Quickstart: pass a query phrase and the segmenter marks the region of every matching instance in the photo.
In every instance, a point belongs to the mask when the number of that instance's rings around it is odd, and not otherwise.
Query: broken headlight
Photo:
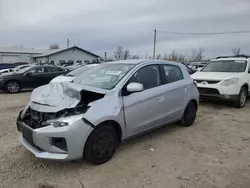
[[[69,123],[68,122],[60,121],[48,121],[43,123],[42,124],[42,125],[47,126],[51,125],[55,127],[55,128],[60,127],[70,126],[69,125]]]

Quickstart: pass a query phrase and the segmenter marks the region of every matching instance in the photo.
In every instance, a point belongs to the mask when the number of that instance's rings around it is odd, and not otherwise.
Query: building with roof
[[[75,63],[90,63],[98,60],[99,56],[91,52],[85,50],[76,46],[71,47],[63,49],[49,50],[28,49],[24,48],[0,48],[0,63],[5,63],[24,62],[33,63],[46,64],[44,63],[52,64],[67,63],[69,62],[74,64]]]

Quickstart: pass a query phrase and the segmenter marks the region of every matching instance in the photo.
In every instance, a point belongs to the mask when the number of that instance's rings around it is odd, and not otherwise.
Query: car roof
[[[212,61],[220,61],[231,60],[235,61],[239,60],[240,61],[244,61],[249,60],[249,58],[235,57],[230,57],[228,58],[219,58],[211,60]]]
[[[165,63],[168,64],[166,63],[178,65],[182,64],[181,65],[183,64],[181,63],[170,61],[160,60],[150,59],[138,59],[134,60],[122,60],[110,62],[106,62],[109,64],[133,64],[137,65],[143,63],[154,63],[163,64]]]

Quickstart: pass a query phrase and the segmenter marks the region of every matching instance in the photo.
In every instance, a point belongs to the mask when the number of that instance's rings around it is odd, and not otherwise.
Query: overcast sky
[[[118,0],[0,0],[0,46],[5,46],[22,45],[28,48],[48,48],[49,44],[56,43],[62,47],[66,47],[66,39],[68,36],[71,45],[77,45],[85,49],[101,55],[106,51],[111,55],[114,48],[120,45],[130,49],[131,52],[144,56],[145,54],[152,55],[153,30],[181,32],[214,32],[244,30],[250,30],[250,0],[128,0],[124,1]],[[174,35],[158,33],[156,49],[157,53],[171,52],[174,49],[183,53],[189,53],[194,49],[201,47],[205,49],[205,53],[207,57],[212,57],[217,55],[230,54],[232,48],[236,48],[240,47],[244,53],[250,53],[250,33],[245,34],[201,36],[191,35]]]

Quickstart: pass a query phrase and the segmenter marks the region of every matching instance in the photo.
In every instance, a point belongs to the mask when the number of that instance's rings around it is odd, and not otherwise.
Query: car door
[[[166,122],[172,122],[181,118],[185,109],[189,95],[188,97],[188,87],[187,83],[184,78],[183,73],[180,67],[175,65],[166,64],[162,64],[164,65],[161,65],[163,72],[165,83],[164,87],[165,91],[165,101],[164,99],[165,106],[166,118]]]
[[[47,84],[45,79],[47,74],[46,70],[44,66],[38,66],[40,67],[36,67],[32,68],[25,73],[24,74],[22,78],[22,83],[24,87],[31,88],[35,88],[39,86]]]
[[[160,65],[155,64],[151,65],[148,65],[141,68],[134,74],[124,86],[123,90],[126,90],[126,86],[130,83],[141,83],[145,89],[141,92],[135,93],[130,94],[123,91],[123,98],[124,110],[127,132],[127,136],[132,136],[139,133],[147,130],[164,123],[166,112],[164,112],[164,99],[165,101],[164,92],[164,88],[162,87],[162,83],[159,66]]]

